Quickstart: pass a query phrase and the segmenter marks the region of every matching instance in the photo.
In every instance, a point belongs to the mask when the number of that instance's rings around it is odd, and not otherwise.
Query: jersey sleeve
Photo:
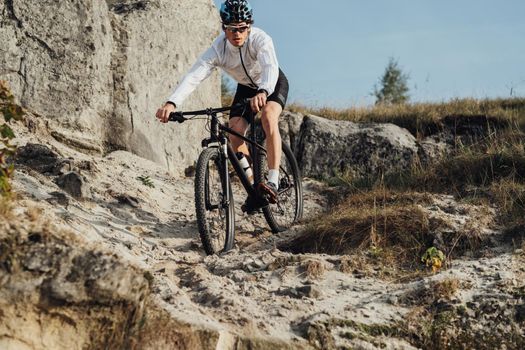
[[[202,81],[209,77],[213,70],[218,64],[218,56],[214,47],[212,46],[202,54],[184,77],[173,93],[168,99],[167,101],[173,102],[178,108],[183,102],[189,96]]]
[[[269,96],[273,93],[278,79],[279,73],[279,67],[277,57],[275,51],[274,45],[272,40],[269,36],[265,35],[264,37],[257,41],[258,46],[257,53],[257,59],[261,66],[261,81],[259,89],[263,89],[267,91]]]

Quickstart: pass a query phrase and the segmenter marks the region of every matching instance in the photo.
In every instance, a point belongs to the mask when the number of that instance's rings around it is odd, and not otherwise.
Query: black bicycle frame
[[[251,184],[233,150],[226,137],[225,133],[235,135],[250,145],[250,155],[252,158],[252,165],[254,174],[258,174],[262,170],[257,168],[261,162],[259,162],[260,152],[255,152],[256,148],[266,154],[266,149],[261,145],[257,143],[256,128],[254,118],[255,114],[251,114],[250,129],[251,134],[254,139],[250,139],[240,134],[232,129],[221,124],[217,118],[218,113],[226,111],[231,109],[231,107],[223,107],[221,108],[209,109],[190,112],[175,112],[175,118],[171,121],[177,121],[182,122],[186,120],[185,115],[207,115],[211,117],[210,123],[210,137],[202,141],[202,146],[207,148],[210,143],[219,143],[221,148],[221,153],[223,156],[223,162],[221,166],[224,172],[225,186],[224,190],[227,197],[227,201],[229,201],[230,185],[228,167],[228,159],[229,159],[243,186],[250,197],[257,198],[258,195],[256,189],[258,183]],[[287,176],[289,175],[282,166],[280,168]]]
[[[224,133],[235,135],[250,145],[252,149],[258,148],[262,152],[266,153],[266,149],[255,141],[245,137],[232,129],[219,123],[217,116],[217,113],[211,113],[210,138],[204,139],[202,143],[203,147],[207,147],[211,143],[218,142],[221,148],[221,152],[223,156],[223,162],[222,166],[225,173],[225,181],[227,188],[224,189],[228,197],[229,195],[229,187],[228,161],[230,161],[248,195],[254,198],[257,196],[256,187],[257,184],[252,185],[238,159],[232,147],[228,142]],[[258,165],[257,158],[260,154],[257,152],[250,152],[252,159],[252,166],[255,167]],[[252,135],[255,135],[255,127],[253,122],[251,123],[251,131]],[[254,168],[254,172],[260,170]]]

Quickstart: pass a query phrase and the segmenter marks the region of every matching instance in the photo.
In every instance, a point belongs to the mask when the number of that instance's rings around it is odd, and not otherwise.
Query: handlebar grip
[[[182,112],[171,112],[169,116],[168,121],[172,121],[180,123],[182,123],[187,119],[183,116]]]

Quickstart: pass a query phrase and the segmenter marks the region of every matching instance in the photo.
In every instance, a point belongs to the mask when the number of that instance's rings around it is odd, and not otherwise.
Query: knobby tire
[[[195,203],[198,228],[200,236],[205,252],[209,255],[216,254],[232,249],[234,242],[234,231],[235,225],[233,196],[231,190],[231,186],[226,186],[227,175],[224,169],[224,161],[217,147],[211,147],[203,150],[200,155],[196,166],[195,183]],[[229,187],[229,202],[226,201],[226,188]]]
[[[271,204],[263,208],[263,213],[265,218],[273,233],[285,231],[302,218],[303,210],[303,194],[301,176],[296,160],[290,147],[286,143],[282,142],[282,153],[281,166],[279,178],[280,184],[289,186],[288,190],[278,196],[278,200],[277,204]],[[267,176],[268,168],[266,155],[259,151],[257,158],[258,165],[255,172],[255,178],[258,183],[267,181]]]

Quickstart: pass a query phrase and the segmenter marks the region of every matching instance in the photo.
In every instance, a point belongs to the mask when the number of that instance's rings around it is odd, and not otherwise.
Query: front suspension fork
[[[228,169],[228,145],[226,137],[222,136],[220,140],[220,151],[222,155],[222,165],[221,163],[222,171],[222,175],[224,180],[223,183],[223,189],[224,193],[223,204],[226,208],[231,202],[230,194],[231,194],[230,188],[231,184],[230,181],[230,177]]]

